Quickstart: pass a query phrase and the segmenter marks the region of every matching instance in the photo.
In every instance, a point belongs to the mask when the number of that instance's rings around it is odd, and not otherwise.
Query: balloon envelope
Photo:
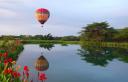
[[[49,11],[48,10],[43,8],[40,8],[36,10],[36,17],[38,21],[42,24],[44,24],[48,19],[50,15]]]

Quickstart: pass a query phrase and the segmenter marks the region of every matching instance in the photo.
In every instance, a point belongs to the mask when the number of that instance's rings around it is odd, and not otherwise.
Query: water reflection
[[[49,68],[49,64],[45,57],[42,55],[36,60],[35,65],[35,69],[38,71],[44,71],[48,69]]]
[[[35,62],[35,68],[38,72],[38,76],[37,79],[38,77],[40,81],[43,82],[46,80],[47,80],[46,74],[43,72],[41,71],[46,71],[49,67],[49,63],[46,58],[42,55],[38,58],[37,59]]]
[[[127,72],[128,66],[128,64],[126,63],[121,62],[117,60],[112,61],[114,57],[115,58],[121,60],[124,58],[128,58],[126,53],[128,53],[128,51],[125,49],[121,49],[121,50],[117,48],[113,49],[114,48],[107,48],[105,53],[109,56],[108,57],[106,56],[104,57],[104,52],[105,46],[103,49],[99,47],[95,46],[93,47],[84,46],[80,49],[80,46],[78,45],[71,45],[64,47],[60,45],[56,44],[55,45],[51,51],[47,51],[46,49],[43,49],[43,55],[45,58],[49,63],[49,67],[48,69],[44,71],[40,71],[40,73],[45,73],[48,79],[44,82],[127,82],[128,80],[127,75],[128,77],[128,70]],[[24,51],[20,54],[18,59],[17,64],[23,66],[27,65],[28,66],[32,69],[29,71],[33,73],[31,74],[34,82],[39,82],[41,81],[37,80],[39,78],[37,70],[35,67],[35,63],[37,59],[41,56],[41,51],[39,45],[33,44],[26,44],[28,45],[24,45]],[[101,58],[106,58],[107,62],[106,67],[100,67],[102,66],[98,64],[98,66],[93,66],[89,64],[88,64],[84,61],[80,59],[80,55],[77,55],[76,53],[77,49],[84,51],[88,50],[89,49],[90,51],[92,47],[95,50],[91,50],[93,51],[95,51],[96,48],[97,56],[100,52],[102,56]],[[125,53],[125,57],[124,54],[120,57],[122,55],[110,55],[112,52],[112,54],[116,53],[120,54],[117,52],[124,53]],[[81,56],[82,59],[86,58],[86,53],[82,53],[83,55],[85,54],[85,56]],[[128,59],[122,60],[126,62],[127,62]],[[93,58],[96,56],[91,56],[90,57],[91,60],[91,57]],[[120,50],[118,51],[111,51],[113,50]],[[93,62],[87,61],[90,63],[95,63]],[[89,58],[89,54],[87,56],[88,56],[87,59]],[[88,51],[86,52],[88,53],[90,52]],[[96,61],[98,60],[93,60]],[[102,59],[98,59],[100,60]],[[103,61],[99,61],[101,62]],[[108,64],[109,63],[111,64]]]
[[[54,44],[52,43],[42,43],[44,44],[40,44],[39,46],[50,51],[54,46]]]
[[[62,43],[61,42],[61,46],[68,46],[68,44]]]
[[[122,61],[128,63],[128,49],[123,48],[107,47],[95,46],[97,45],[93,46],[81,45],[81,49],[78,49],[78,54],[81,56],[82,60],[87,61],[85,62],[92,63],[94,65],[105,66],[111,61],[114,59],[119,59],[117,60]]]

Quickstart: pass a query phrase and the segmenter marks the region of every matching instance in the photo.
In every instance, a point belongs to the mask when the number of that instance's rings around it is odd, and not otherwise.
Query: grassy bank
[[[67,41],[55,40],[22,40],[21,42],[24,44],[38,44],[47,43],[60,44],[79,44],[81,42],[77,41]]]
[[[79,44],[91,46],[95,46],[108,47],[117,47],[124,48],[128,48],[128,42],[119,42],[121,43],[117,42],[101,42],[87,41],[82,42],[84,41],[69,41],[55,40],[22,40],[22,43],[25,44],[45,44],[43,43],[48,44],[60,44],[64,45],[69,44]]]
[[[22,52],[24,48],[23,45],[24,44],[18,44],[20,43],[16,44],[18,43],[14,40],[7,40],[9,41],[5,40],[1,40],[3,41],[0,41],[0,45],[1,43],[0,47],[0,51],[1,53],[8,52],[8,57],[10,57],[14,59],[15,60],[16,60],[20,52],[21,53]]]
[[[14,59],[12,60],[16,60],[19,55],[23,50],[24,49],[23,45],[20,45],[16,47],[15,51],[9,51],[7,50],[1,49],[0,52],[3,53],[7,51],[8,51],[8,57],[10,57]]]
[[[15,61],[17,59],[19,55],[23,50],[24,49],[23,45],[18,45],[20,46],[17,46],[15,51],[9,53],[9,57],[13,58]]]
[[[128,48],[128,43],[126,42],[90,42],[92,41],[88,42],[90,41],[84,41],[86,42],[81,42],[82,45],[90,46],[94,46],[105,47],[117,47],[124,48]]]

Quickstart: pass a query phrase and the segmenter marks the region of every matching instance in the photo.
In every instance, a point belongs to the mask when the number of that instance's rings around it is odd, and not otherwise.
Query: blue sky
[[[128,0],[0,0],[0,35],[21,35],[19,34],[25,35],[23,34],[28,35],[46,34],[50,33],[55,36],[61,36],[74,35],[78,35],[78,33],[82,28],[82,27],[94,22],[98,22],[107,21],[112,27],[119,28],[127,27],[128,25],[128,4],[127,6]],[[42,28],[39,22],[36,20],[35,15],[35,10],[38,8],[45,8],[49,10],[50,12],[50,16],[49,20],[45,23],[44,27]]]

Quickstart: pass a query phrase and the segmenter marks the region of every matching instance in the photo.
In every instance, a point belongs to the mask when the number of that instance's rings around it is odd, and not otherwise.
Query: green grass
[[[79,44],[79,41],[67,41],[55,40],[22,40],[22,43],[27,44],[37,44],[48,43],[61,44]]]
[[[92,42],[87,41],[80,43],[83,45],[91,46],[95,46],[108,47],[115,47],[124,48],[128,48],[128,43],[126,42]]]
[[[0,45],[1,47],[4,41],[2,40],[0,40]]]
[[[17,59],[18,56],[21,51],[23,51],[23,49],[24,49],[22,44],[18,45],[15,45],[15,40],[0,40],[0,52],[8,52],[9,53],[9,57],[14,58],[12,59]]]
[[[18,45],[20,46],[17,46],[15,51],[13,52],[8,52],[8,57],[10,57],[14,59],[12,60],[16,60],[19,55],[23,50],[24,49],[23,45]],[[7,51],[8,50],[0,49],[0,53],[3,53]]]
[[[9,57],[13,58],[15,61],[17,59],[19,55],[23,50],[24,49],[23,45],[18,45],[20,46],[17,46],[15,51],[12,53],[10,51],[9,56]]]
[[[12,40],[0,40],[0,47],[4,45],[5,46],[7,46],[12,44],[16,41]]]
[[[25,44],[45,44],[43,43],[51,44],[49,43],[56,44],[66,45],[69,44],[80,44],[84,45],[95,46],[93,45],[97,46],[108,47],[116,47],[127,48],[128,47],[128,43],[124,42],[126,43],[122,42],[121,43],[117,42],[101,42],[87,41],[84,42],[80,41],[69,41],[55,40],[23,40],[22,42]]]

